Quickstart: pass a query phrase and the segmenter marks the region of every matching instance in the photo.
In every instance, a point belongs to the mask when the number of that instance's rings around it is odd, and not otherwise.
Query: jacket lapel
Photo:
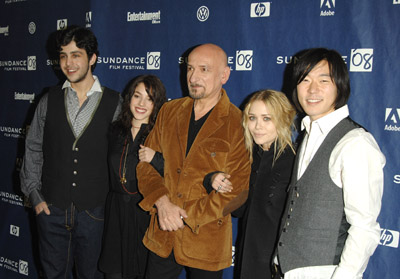
[[[193,100],[189,96],[186,100],[178,110],[176,115],[177,129],[177,134],[182,158],[184,159],[186,155],[186,152],[188,136],[189,125],[192,111],[193,104]]]

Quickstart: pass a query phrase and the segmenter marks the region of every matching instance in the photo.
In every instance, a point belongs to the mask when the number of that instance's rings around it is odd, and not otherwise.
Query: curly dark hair
[[[153,75],[141,75],[136,77],[129,81],[124,90],[122,94],[124,96],[124,100],[122,104],[121,112],[115,124],[119,127],[122,134],[124,136],[128,135],[132,126],[133,115],[131,111],[130,106],[131,99],[134,93],[137,86],[141,83],[143,83],[148,94],[150,98],[153,103],[153,109],[149,117],[149,122],[145,130],[142,135],[143,138],[146,138],[149,133],[152,129],[154,125],[159,111],[162,105],[167,101],[166,94],[166,90],[162,82],[157,76]]]
[[[72,25],[64,29],[59,31],[56,42],[57,51],[60,52],[62,47],[68,45],[71,41],[75,41],[77,48],[85,49],[89,60],[90,60],[94,53],[98,58],[99,54],[98,47],[98,43],[96,38],[94,34],[90,29],[82,27],[76,25]],[[94,71],[96,64],[97,60],[96,58],[96,62],[91,66],[91,70]]]

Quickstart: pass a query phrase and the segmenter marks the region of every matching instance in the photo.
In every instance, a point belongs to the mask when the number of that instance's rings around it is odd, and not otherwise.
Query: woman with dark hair
[[[243,113],[242,122],[244,129],[245,144],[252,163],[248,198],[244,205],[232,212],[233,216],[241,218],[239,228],[238,245],[236,251],[236,272],[240,273],[240,279],[271,278],[272,274],[271,266],[273,254],[278,235],[279,227],[287,196],[287,189],[290,179],[295,152],[292,142],[293,121],[296,113],[294,108],[283,93],[272,90],[261,90],[253,94],[245,106]],[[219,172],[212,174],[210,181],[206,176],[205,187],[223,193],[231,190],[230,176],[236,175]]]
[[[105,224],[102,253],[99,263],[100,270],[106,274],[106,278],[144,278],[144,273],[147,261],[147,250],[142,243],[142,240],[148,225],[150,216],[137,205],[143,199],[138,191],[136,175],[136,166],[139,161],[138,153],[147,136],[153,127],[159,110],[166,100],[166,90],[160,79],[152,75],[143,75],[130,80],[123,93],[125,95],[121,113],[118,119],[111,125],[109,133],[109,150],[108,155],[110,179],[110,189],[105,208]],[[150,162],[162,175],[163,161],[161,153],[156,153]]]

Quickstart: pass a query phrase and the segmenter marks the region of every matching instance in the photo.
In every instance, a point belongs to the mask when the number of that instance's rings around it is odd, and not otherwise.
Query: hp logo
[[[270,2],[261,2],[259,3],[252,3],[250,9],[250,17],[266,17],[270,16]]]
[[[59,19],[61,20],[57,20],[57,30],[62,30],[66,28],[67,26],[67,19]]]

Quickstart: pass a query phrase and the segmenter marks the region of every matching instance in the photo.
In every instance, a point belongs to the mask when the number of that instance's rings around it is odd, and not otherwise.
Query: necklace
[[[129,148],[129,144],[127,141],[127,137],[125,140],[123,149],[120,160],[119,173],[120,181],[123,188],[125,192],[132,195],[135,194],[137,194],[137,190],[136,192],[129,192],[126,188],[125,186],[127,182],[126,175],[126,164],[127,156]],[[122,161],[124,157],[124,161],[123,168],[122,165]],[[121,175],[121,166],[122,168],[122,176]],[[126,148],[126,153],[125,151]],[[125,157],[124,155],[125,152]]]

